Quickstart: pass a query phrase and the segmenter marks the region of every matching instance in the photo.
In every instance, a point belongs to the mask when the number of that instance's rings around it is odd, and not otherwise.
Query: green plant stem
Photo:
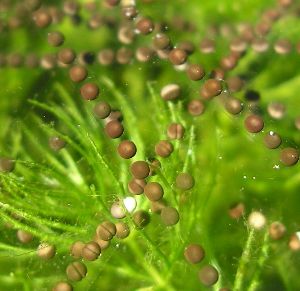
[[[257,264],[255,272],[249,285],[248,291],[255,291],[258,289],[260,281],[259,277],[260,277],[263,267],[265,264],[269,256],[269,250],[270,246],[269,241],[269,235],[268,231],[265,231],[264,239],[261,248],[260,254],[257,260]]]
[[[3,210],[8,210],[28,220],[36,223],[39,225],[46,225],[53,228],[60,229],[66,231],[78,233],[82,233],[83,234],[87,232],[81,228],[72,226],[57,222],[48,220],[41,218],[36,215],[32,215],[27,212],[26,212],[19,210],[12,206],[6,203],[5,204],[1,203],[0,204],[0,208],[1,206]]]
[[[168,259],[165,255],[159,248],[152,240],[145,231],[144,229],[138,229],[136,228],[132,218],[130,215],[128,217],[130,225],[130,228],[134,230],[131,233],[130,240],[136,240],[136,239],[138,235],[142,236],[149,245],[153,253],[157,253],[155,254],[163,261],[167,268],[170,264]]]
[[[45,147],[38,141],[37,141],[35,137],[31,132],[26,126],[23,126],[24,133],[26,134],[31,141],[32,142],[33,142],[36,147],[43,155],[49,162],[49,163],[57,169],[61,174],[65,174],[66,172],[66,170],[62,164],[58,161],[56,157],[51,154],[47,151],[45,151]]]
[[[102,195],[97,195],[95,187],[95,185],[91,185],[90,187],[90,191],[91,191],[93,196],[99,197],[99,200],[103,208],[103,209],[108,216],[109,218],[111,215],[111,214],[108,208],[104,202],[102,198]]]
[[[159,95],[154,88],[153,85],[156,82],[147,82],[147,87],[151,98],[153,103],[156,110],[154,110],[155,115],[155,121],[153,117],[153,122],[156,128],[157,132],[161,133],[160,134],[160,139],[164,139],[165,138],[165,134],[161,129],[162,127],[165,128],[169,119],[168,116],[168,111],[166,105],[166,104]]]
[[[41,128],[47,133],[54,134],[66,141],[68,145],[69,145],[76,151],[83,156],[85,155],[84,149],[75,142],[68,136],[58,131],[54,128],[47,124],[42,124]],[[38,123],[42,123],[42,121],[40,119],[36,118],[36,122]]]
[[[73,183],[79,186],[80,187],[84,187],[82,188],[87,189],[84,178],[83,177],[79,171],[77,165],[76,167],[76,163],[70,154],[66,149],[62,149],[60,152],[68,166],[68,170],[69,174],[68,174]]]
[[[12,255],[6,255],[9,256],[16,256],[31,255],[35,255],[35,250],[31,249],[21,248],[23,247],[17,247],[2,243],[0,243],[0,249],[3,250],[10,252],[14,252],[13,253]],[[1,255],[2,258],[5,255]]]
[[[70,117],[62,110],[54,104],[50,103],[50,105],[45,104],[37,101],[33,99],[30,99],[29,102],[34,105],[38,107],[51,113],[63,122],[75,135],[81,142],[81,143],[86,145],[85,140],[85,136],[83,136],[81,131],[79,131],[80,126],[76,126],[76,122],[74,125],[74,121],[70,119]],[[80,152],[85,156],[84,150]]]
[[[94,142],[91,138],[89,134],[87,132],[86,134],[87,138],[92,146],[96,154],[98,159],[105,168],[111,175],[114,179],[116,184],[117,184],[120,191],[123,196],[125,195],[125,191],[124,188],[119,179],[115,174],[109,165],[105,160],[103,156],[101,155],[96,146]]]
[[[159,257],[165,264],[168,268],[170,265],[170,264],[166,256],[165,255],[152,240],[144,230],[142,230],[138,233],[150,244],[152,251],[157,253]]]
[[[50,234],[43,233],[43,232],[27,225],[23,224],[20,222],[14,219],[13,219],[2,211],[1,210],[0,215],[5,221],[6,221],[10,222],[13,226],[13,227],[17,229],[21,229],[33,234],[34,236],[38,237],[47,241],[54,241],[57,239],[61,239],[59,235],[54,232]]]
[[[241,258],[240,258],[237,270],[233,287],[233,291],[239,291],[243,290],[244,279],[247,267],[247,265],[251,259],[251,250],[256,237],[255,234],[255,229],[251,228],[250,232],[249,232]]]
[[[78,108],[72,98],[68,92],[62,84],[58,82],[55,82],[53,86],[55,90],[59,93],[60,97],[65,101],[68,106],[66,106],[66,108],[71,116],[72,116],[80,123],[84,123],[82,116],[78,110]]]
[[[172,122],[176,122],[177,118],[178,119],[176,114],[175,105],[173,103],[169,102],[168,103],[168,107],[171,114],[171,118]]]
[[[174,190],[169,182],[164,175],[161,170],[157,170],[157,173],[159,177],[162,181],[163,183],[169,190],[172,194],[173,202],[174,200],[175,205],[178,205],[178,200],[176,191],[174,191]]]
[[[105,269],[107,269],[114,273],[115,272],[119,273],[121,276],[125,276],[130,278],[133,279],[139,279],[139,280],[151,282],[151,278],[150,280],[149,276],[146,276],[140,273],[138,273],[133,269],[128,266],[128,264],[124,264],[120,262],[121,266],[120,265],[118,266],[114,265],[106,264]]]
[[[54,114],[55,115],[59,118],[63,119],[63,120],[68,126],[80,139],[86,146],[87,150],[86,152],[80,152],[85,156],[86,156],[93,166],[97,171],[97,167],[93,161],[95,160],[90,157],[89,145],[90,146],[91,145],[93,150],[94,150],[101,163],[108,171],[116,181],[122,193],[125,192],[123,188],[120,184],[119,180],[115,175],[107,163],[104,158],[100,153],[95,143],[87,132],[83,132],[72,124],[70,120],[69,121],[67,116],[64,116],[64,113],[59,114],[58,110],[53,110],[54,106],[49,106],[45,104],[38,102],[34,100],[30,100],[31,103]],[[88,141],[88,143],[86,143],[86,138]]]
[[[193,124],[190,129],[190,134],[189,138],[188,149],[186,155],[185,162],[184,160],[183,172],[186,172],[187,170],[190,159],[190,157],[193,153],[193,148],[195,137],[195,128]]]
[[[136,256],[137,256],[140,262],[144,269],[153,279],[155,283],[155,287],[158,288],[164,288],[164,290],[173,291],[174,289],[170,286],[169,282],[165,281],[165,280],[161,275],[152,265],[148,264],[145,260],[144,254],[141,251],[135,240],[130,240],[129,242],[128,240],[128,245]]]
[[[127,129],[129,133],[132,138],[136,143],[138,146],[138,155],[142,156],[143,158],[145,153],[144,144],[145,144],[141,137],[139,133],[140,132],[134,129],[138,126],[138,121],[136,117],[136,115],[132,108],[127,99],[116,87],[112,80],[106,77],[101,77],[101,79],[106,86],[113,92],[113,94],[117,100],[119,105],[120,105],[125,115],[125,119],[128,125]]]

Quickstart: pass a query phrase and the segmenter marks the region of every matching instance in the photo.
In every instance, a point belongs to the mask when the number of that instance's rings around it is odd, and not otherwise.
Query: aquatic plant
[[[0,81],[1,89],[0,205],[1,209],[0,290],[230,290],[299,290],[300,284],[298,277],[300,241],[299,230],[299,133],[300,127],[298,94],[300,85],[298,69],[300,48],[298,41],[300,4],[291,0],[269,1],[211,1],[181,0],[165,1],[153,0],[58,1],[44,1],[36,0],[12,1],[0,0]]]

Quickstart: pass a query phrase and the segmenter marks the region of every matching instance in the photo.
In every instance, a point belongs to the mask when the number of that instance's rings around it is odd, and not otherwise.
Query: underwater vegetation
[[[75,0],[56,1],[28,0],[20,1],[0,0],[0,226],[0,290],[53,291],[89,290],[94,291],[158,290],[271,291],[300,291],[300,185],[299,162],[300,126],[300,2],[296,0],[212,0],[208,1],[186,0]]]

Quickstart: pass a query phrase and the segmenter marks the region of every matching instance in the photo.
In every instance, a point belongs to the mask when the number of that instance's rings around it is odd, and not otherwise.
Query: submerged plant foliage
[[[52,290],[57,291],[80,290],[204,290],[263,291],[300,290],[299,269],[300,265],[299,194],[300,185],[299,168],[300,118],[298,97],[300,86],[299,2],[290,0],[207,1],[185,0],[162,1],[158,0],[48,1],[33,0],[17,1],[0,0],[0,83],[1,87],[0,112],[0,206],[1,228],[0,253],[0,290]]]

